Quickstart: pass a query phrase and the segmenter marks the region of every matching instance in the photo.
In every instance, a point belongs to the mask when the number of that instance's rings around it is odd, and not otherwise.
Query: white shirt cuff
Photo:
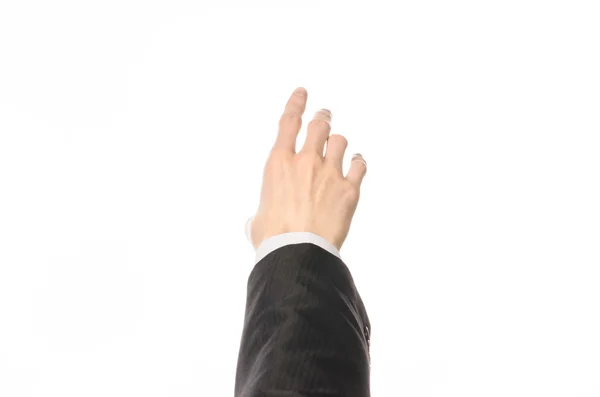
[[[255,265],[257,263],[267,255],[277,249],[286,245],[305,243],[312,243],[326,250],[341,259],[341,255],[336,247],[324,238],[313,233],[307,232],[291,232],[289,233],[285,233],[270,237],[262,242],[256,251]]]

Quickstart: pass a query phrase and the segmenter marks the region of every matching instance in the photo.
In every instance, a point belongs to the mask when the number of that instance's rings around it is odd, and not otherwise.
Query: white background
[[[327,107],[333,112],[333,131],[349,138],[345,171],[352,153],[361,152],[369,164],[353,226],[340,254],[352,272],[372,322],[372,396],[600,396],[600,15],[593,1],[408,1],[383,5],[342,2],[249,2],[247,6],[215,1],[0,1],[0,396],[232,396],[248,278],[255,255],[244,234],[245,221],[257,209],[263,165],[276,135],[277,121],[289,96],[297,86],[306,86],[309,96],[304,127],[317,109]]]

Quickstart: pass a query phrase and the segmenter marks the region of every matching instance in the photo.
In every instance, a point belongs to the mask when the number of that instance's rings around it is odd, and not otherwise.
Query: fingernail
[[[331,123],[332,118],[332,114],[330,110],[326,109],[321,109],[315,113],[314,118],[314,119],[318,119],[327,121],[327,122]]]
[[[295,95],[301,96],[305,96],[307,92],[305,88],[301,87],[298,87],[294,92]]]
[[[367,164],[363,157],[360,153],[357,153],[352,156],[351,162],[354,161],[358,161],[362,162],[365,166],[366,169],[367,165]]]

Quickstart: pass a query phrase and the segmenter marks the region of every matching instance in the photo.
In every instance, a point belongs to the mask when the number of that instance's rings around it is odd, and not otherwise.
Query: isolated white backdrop
[[[244,311],[246,282],[255,254],[244,234],[244,224],[257,208],[263,166],[276,134],[277,122],[287,98],[296,86],[306,86],[309,96],[305,122],[322,106],[333,111],[333,131],[349,139],[345,171],[352,153],[361,152],[369,164],[354,222],[341,254],[353,274],[372,321],[372,392],[374,396],[600,396],[600,141],[600,15],[593,1],[417,1],[382,4],[343,2],[252,2],[245,6],[225,2],[179,1],[5,1],[0,3],[0,396],[231,396]]]

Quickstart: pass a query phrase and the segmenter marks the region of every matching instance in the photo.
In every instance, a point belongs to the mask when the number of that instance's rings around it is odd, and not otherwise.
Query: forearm
[[[315,244],[304,243],[283,246],[270,253],[258,262],[249,277],[245,319],[238,361],[235,392],[237,397],[274,396],[276,392],[287,392],[286,396],[292,397],[321,396],[369,396],[369,357],[368,336],[370,325],[366,311],[348,269],[341,259]]]

